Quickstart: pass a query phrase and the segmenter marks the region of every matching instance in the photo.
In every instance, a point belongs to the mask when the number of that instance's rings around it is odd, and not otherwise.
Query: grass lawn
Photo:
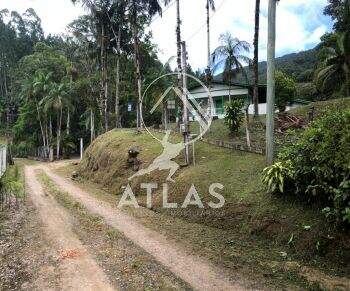
[[[291,110],[288,112],[303,119],[307,124],[308,118],[308,113],[313,106],[315,109],[315,118],[322,115],[329,110],[338,110],[350,108],[350,98],[344,98],[342,99],[338,99],[314,102],[308,105],[302,106]],[[246,144],[245,124],[243,124],[238,133],[233,135],[230,132],[223,120],[214,120],[210,129],[206,134],[205,137],[209,139],[227,141],[239,144]],[[251,115],[251,136],[252,144],[264,148],[265,146],[265,115],[262,115],[255,121]],[[290,133],[281,134],[276,132],[276,140],[277,148],[288,142],[294,141]],[[198,122],[191,122],[191,131],[198,132]],[[300,130],[296,130],[297,133]]]
[[[176,184],[169,183],[169,201],[181,205],[190,187],[194,184],[206,208],[202,209],[192,207],[185,209],[162,209],[162,186],[168,173],[164,171],[156,171],[151,174],[132,180],[131,186],[141,206],[146,206],[146,191],[140,188],[140,183],[155,182],[160,186],[154,193],[152,212],[157,216],[149,221],[137,211],[133,213],[147,225],[160,231],[184,244],[191,246],[195,251],[207,256],[217,263],[233,268],[239,268],[246,270],[248,277],[256,272],[256,276],[268,276],[274,286],[285,287],[283,281],[305,287],[311,283],[303,274],[299,274],[293,268],[285,272],[285,263],[296,262],[308,268],[316,268],[320,273],[336,274],[348,277],[350,273],[350,250],[347,244],[348,236],[329,228],[319,210],[303,206],[293,201],[271,195],[265,192],[261,183],[261,172],[265,165],[265,158],[259,155],[225,149],[199,142],[196,145],[196,166],[182,167],[175,176]],[[99,137],[86,151],[83,161],[74,168],[70,167],[67,171],[77,170],[83,182],[89,180],[107,191],[113,201],[120,199],[123,189],[128,183],[127,178],[134,173],[127,163],[127,150],[134,145],[142,149],[139,157],[142,163],[141,167],[145,168],[161,153],[162,148],[154,139],[144,132],[140,133],[132,130],[113,130]],[[208,194],[208,186],[213,183],[220,183],[225,186],[221,192],[227,201],[223,208],[214,210],[206,206],[209,201],[213,201],[213,197]],[[179,164],[183,163],[182,155],[176,160]],[[331,240],[327,237],[336,238]]]

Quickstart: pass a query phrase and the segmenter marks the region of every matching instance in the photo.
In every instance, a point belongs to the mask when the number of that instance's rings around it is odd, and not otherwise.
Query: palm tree
[[[117,9],[117,3],[113,0],[70,0],[75,4],[79,2],[90,11],[91,15],[94,17],[99,34],[100,52],[101,74],[100,106],[101,112],[104,118],[104,125],[105,131],[108,131],[109,126],[108,123],[109,119],[108,112],[108,74],[107,51],[109,44],[110,24],[111,26],[110,18],[113,16]]]
[[[207,75],[210,79],[211,74],[210,67],[211,63],[211,59],[210,38],[210,10],[211,8],[214,12],[215,10],[215,1],[213,0],[206,0],[207,4],[206,4],[207,22],[207,39],[208,57]]]
[[[180,6],[180,0],[176,0],[176,18],[177,16],[176,25],[176,30],[177,50],[177,66],[178,74],[178,86],[182,91],[182,76],[181,78],[182,66],[181,55],[182,51],[181,46],[181,25]]]
[[[335,47],[326,47],[322,49],[323,59],[322,66],[316,74],[316,83],[320,91],[324,91],[328,88],[332,87],[336,84],[343,83],[344,88],[347,96],[350,96],[350,39],[348,33],[337,34],[337,41]]]
[[[221,46],[217,47],[212,55],[213,64],[213,72],[217,67],[224,68],[224,79],[228,82],[229,88],[229,101],[231,101],[231,84],[234,77],[239,73],[246,75],[244,68],[244,64],[247,64],[251,62],[250,58],[245,55],[250,51],[250,46],[248,42],[239,40],[238,38],[234,38],[229,32],[221,35],[219,39]]]
[[[50,88],[49,95],[42,99],[40,103],[44,106],[45,112],[49,112],[52,108],[56,113],[56,123],[57,121],[56,130],[56,158],[59,159],[60,155],[60,148],[62,136],[62,127],[63,111],[66,106],[67,109],[72,107],[70,103],[68,98],[69,94],[69,85],[64,82],[59,84],[55,83],[51,83]]]
[[[254,112],[254,116],[258,116],[259,114],[259,92],[258,88],[259,78],[259,64],[258,66],[259,58],[259,39],[260,17],[260,0],[256,0],[255,13],[255,23],[254,44],[254,56],[253,61],[254,79],[253,96]]]
[[[350,1],[346,0],[344,4],[343,15],[343,20],[346,24],[347,30],[343,32],[336,34],[336,44],[332,47],[325,47],[321,50],[320,54],[323,60],[321,68],[318,71],[316,75],[316,83],[322,92],[325,88],[334,86],[334,84],[339,84],[339,80],[343,85],[344,90],[349,97],[350,95]]]
[[[155,14],[159,13],[161,16],[162,10],[159,0],[130,0],[130,20],[133,40],[134,42],[134,63],[136,72],[135,76],[137,85],[137,103],[137,128],[142,128],[141,119],[141,110],[142,88],[141,64],[140,55],[139,30],[139,25],[138,16],[141,14],[145,14],[151,19]],[[165,5],[169,3],[169,0],[164,0]]]
[[[32,83],[33,95],[34,95],[36,100],[35,100],[38,119],[42,136],[43,141],[43,145],[46,150],[49,145],[50,145],[50,136],[48,130],[47,121],[47,117],[46,112],[44,116],[43,116],[41,108],[41,101],[48,96],[51,84],[52,73],[51,72],[47,74],[44,73],[40,71],[36,72],[36,73]]]

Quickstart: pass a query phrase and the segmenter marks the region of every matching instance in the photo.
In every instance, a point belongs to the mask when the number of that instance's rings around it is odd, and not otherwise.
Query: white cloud
[[[321,35],[327,30],[327,26],[323,23],[319,23],[319,18],[328,0],[283,0],[278,4],[277,17],[277,30],[276,53],[279,55],[290,52],[295,52],[303,50],[310,46],[317,44]],[[220,34],[229,31],[240,39],[252,43],[254,31],[254,17],[255,1],[229,0],[216,0],[217,10],[212,19],[212,50],[218,45],[218,38]],[[206,66],[207,52],[206,46],[205,7],[206,0],[196,0],[194,1],[182,1],[181,11],[183,20],[182,31],[183,29],[183,39],[187,40],[187,44],[189,53],[189,62],[195,68]],[[160,57],[163,62],[176,53],[175,24],[175,5],[174,5],[164,13],[163,18],[158,18],[152,25],[154,38],[161,51]],[[263,0],[261,5],[260,52],[261,59],[266,59],[267,27],[267,0]],[[309,25],[314,22],[315,28],[310,31]]]
[[[20,13],[24,12],[29,8],[33,8],[42,20],[42,24],[45,34],[57,34],[64,33],[67,25],[84,12],[80,6],[81,5],[74,6],[70,0],[0,0],[0,10],[7,8],[10,11],[16,11]]]

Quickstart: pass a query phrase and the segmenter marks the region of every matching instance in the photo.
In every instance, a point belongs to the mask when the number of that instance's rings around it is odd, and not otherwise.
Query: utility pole
[[[276,32],[276,4],[277,0],[269,0],[268,13],[268,35],[267,58],[267,104],[266,127],[266,152],[267,164],[270,165],[273,163],[274,157],[274,122],[275,100],[275,54]]]
[[[189,133],[190,135],[189,128],[189,119],[188,104],[188,100],[187,91],[188,93],[187,84],[187,55],[186,44],[183,40],[183,42],[181,42],[182,50],[182,91],[183,113],[183,130],[185,149],[185,161],[188,166],[190,162],[189,157],[189,144],[190,138]]]

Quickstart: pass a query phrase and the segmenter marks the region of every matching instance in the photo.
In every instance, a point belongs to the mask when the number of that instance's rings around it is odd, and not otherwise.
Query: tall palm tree
[[[336,44],[332,47],[325,47],[321,50],[320,54],[323,60],[321,68],[318,71],[316,75],[316,82],[321,91],[325,91],[325,88],[334,86],[334,84],[339,84],[338,80],[343,84],[343,88],[347,95],[350,96],[350,0],[346,0],[343,5],[344,5],[342,11],[343,16],[342,18],[345,24],[346,24],[347,30],[341,32],[336,35]]]
[[[42,136],[43,141],[43,145],[45,149],[50,145],[50,137],[47,124],[47,117],[46,113],[42,111],[41,105],[41,101],[48,96],[50,90],[52,75],[51,73],[46,74],[38,70],[35,75],[32,85],[33,91],[33,95],[35,96],[35,100],[38,119]]]
[[[250,63],[251,61],[249,57],[247,57],[247,52],[248,54],[250,49],[250,45],[248,42],[239,40],[238,38],[234,38],[229,32],[221,35],[219,39],[221,46],[217,47],[212,55],[213,67],[213,72],[217,68],[224,68],[224,79],[228,82],[229,88],[229,101],[231,101],[231,86],[233,78],[239,73],[241,73],[246,76],[244,65]]]
[[[259,114],[259,92],[258,88],[259,78],[259,64],[258,66],[259,58],[259,39],[260,17],[260,0],[256,0],[255,11],[255,23],[254,44],[254,56],[253,61],[254,79],[253,96],[254,112],[254,116],[258,116]]]
[[[326,47],[322,49],[323,59],[321,68],[317,71],[316,76],[316,83],[320,91],[324,91],[328,88],[332,87],[336,84],[342,83],[346,92],[347,96],[350,96],[350,33],[341,33],[337,35],[337,41],[335,47]]]
[[[86,8],[90,11],[91,15],[94,17],[97,28],[98,28],[100,49],[101,78],[100,102],[100,106],[101,112],[104,118],[104,126],[106,132],[109,128],[108,103],[108,59],[107,61],[108,54],[107,52],[110,40],[109,41],[110,30],[111,30],[110,26],[111,24],[110,19],[117,10],[117,3],[113,0],[70,0],[75,4],[79,2]]]
[[[211,75],[210,67],[211,63],[211,55],[210,30],[210,10],[211,8],[214,12],[215,10],[215,0],[206,0],[207,4],[206,2],[207,23],[207,41],[208,57],[207,62],[208,60],[207,69],[207,75],[210,79],[209,73]]]
[[[181,56],[182,52],[181,45],[181,24],[180,5],[180,0],[176,0],[176,18],[177,16],[176,25],[176,33],[177,53],[177,60],[178,80],[178,86],[182,91],[182,79],[181,75],[182,69],[182,63]]]
[[[45,111],[48,112],[52,109],[56,112],[56,123],[57,121],[56,130],[56,158],[59,159],[60,157],[60,149],[62,137],[62,124],[63,114],[64,108],[71,109],[71,105],[68,97],[69,95],[69,87],[68,83],[63,82],[59,84],[55,83],[50,83],[50,88],[49,95],[40,101],[43,106]]]
[[[134,46],[134,63],[136,72],[135,77],[136,77],[137,91],[137,102],[136,100],[137,108],[137,128],[142,128],[141,119],[141,110],[142,88],[141,63],[140,56],[139,26],[138,16],[141,14],[146,14],[147,18],[151,18],[158,13],[160,16],[162,12],[162,8],[158,0],[131,0],[129,9],[130,11],[130,21]],[[167,0],[164,0],[164,4],[167,4],[171,1]]]

